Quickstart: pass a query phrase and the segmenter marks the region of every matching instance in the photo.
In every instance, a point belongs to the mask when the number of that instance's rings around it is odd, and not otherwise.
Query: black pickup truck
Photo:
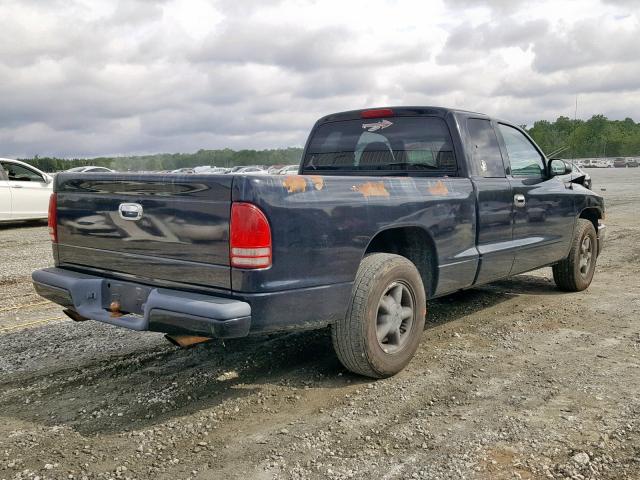
[[[48,216],[56,267],[33,272],[37,293],[65,307],[65,312],[76,321],[91,319],[135,330],[163,331],[176,343],[185,345],[215,337],[227,338],[281,331],[330,327],[336,354],[347,369],[370,377],[384,377],[397,373],[410,361],[420,342],[427,310],[427,300],[549,265],[559,288],[570,292],[588,288],[604,241],[604,199],[580,184],[582,176],[565,181],[571,168],[559,159],[550,161],[520,127],[476,113],[433,107],[392,107],[336,113],[320,119],[313,128],[305,148],[298,175],[283,176],[60,173],[56,178]]]

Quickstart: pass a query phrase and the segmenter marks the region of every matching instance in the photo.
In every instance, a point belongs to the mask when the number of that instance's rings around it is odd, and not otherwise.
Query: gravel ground
[[[188,350],[176,350],[157,334],[131,332],[91,322],[77,324],[61,319],[60,308],[38,299],[29,282],[30,271],[51,263],[46,227],[39,225],[1,227],[0,242],[4,256],[0,269],[0,479],[52,478],[263,479],[349,478],[490,479],[640,479],[640,218],[640,170],[591,170],[596,191],[606,187],[609,237],[590,290],[570,295],[555,290],[549,268],[431,302],[429,320],[419,353],[406,370],[394,378],[372,382],[347,373],[334,358],[326,331],[207,343]]]

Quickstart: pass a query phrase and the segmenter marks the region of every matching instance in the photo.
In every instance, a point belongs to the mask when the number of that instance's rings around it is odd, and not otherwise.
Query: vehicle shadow
[[[557,288],[551,278],[523,274],[475,288],[458,292],[433,300],[429,301],[429,314],[427,320],[426,329],[445,323],[457,320],[459,318],[496,305],[519,295],[559,295],[564,293]]]
[[[28,342],[62,341],[53,359],[44,354],[40,360],[42,368],[12,373],[0,379],[0,408],[4,416],[47,425],[66,425],[83,434],[118,433],[144,428],[203,411],[224,411],[227,400],[245,398],[255,412],[259,413],[265,405],[256,403],[257,393],[283,388],[315,392],[354,388],[371,380],[351,374],[340,365],[333,352],[328,329],[318,331],[290,333],[222,342],[218,340],[181,350],[169,345],[157,334],[138,334],[91,322],[79,324],[68,323],[40,328]],[[456,320],[500,303],[520,294],[550,295],[558,292],[546,280],[530,276],[520,276],[514,279],[451,295],[431,302],[427,328]],[[284,405],[281,396],[276,396],[273,407],[278,410],[313,408],[313,402],[300,406]],[[0,351],[15,338],[14,344],[20,333],[0,336]],[[94,347],[101,342],[117,342],[112,350],[104,352]],[[61,329],[77,329],[77,333],[62,340]],[[136,343],[136,335],[153,335],[143,342]],[[326,402],[326,393],[318,397]]]
[[[552,278],[548,277],[544,277],[527,274],[522,274],[487,285],[484,289],[491,290],[495,290],[514,295],[566,295],[566,292],[561,291],[555,284]]]

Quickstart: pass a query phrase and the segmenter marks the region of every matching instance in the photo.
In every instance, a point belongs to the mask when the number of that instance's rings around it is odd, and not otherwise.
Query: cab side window
[[[499,124],[499,129],[504,141],[508,156],[511,168],[511,174],[515,177],[521,177],[544,178],[544,163],[543,158],[527,137],[518,130],[507,125]]]
[[[8,181],[23,181],[40,182],[44,182],[43,177],[39,174],[21,165],[9,163],[3,163],[2,166],[6,172],[8,176]]]
[[[492,178],[505,177],[505,170],[501,153],[497,137],[493,127],[490,121],[485,119],[476,119],[472,118],[467,120],[467,128],[471,145],[472,160],[474,173],[483,177]]]

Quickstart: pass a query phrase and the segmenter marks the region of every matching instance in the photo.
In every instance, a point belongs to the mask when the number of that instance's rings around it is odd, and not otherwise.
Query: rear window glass
[[[445,172],[452,173],[456,171],[456,164],[450,134],[444,120],[434,117],[388,117],[390,118],[350,120],[323,124],[314,131],[305,156],[303,169],[308,170],[374,171],[399,171],[403,170]]]

